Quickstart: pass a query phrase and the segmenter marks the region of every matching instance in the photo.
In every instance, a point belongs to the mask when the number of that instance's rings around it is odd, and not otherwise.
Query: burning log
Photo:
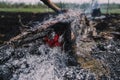
[[[18,44],[24,44],[24,43],[36,40],[36,39],[44,37],[46,34],[47,36],[49,32],[48,28],[49,29],[53,27],[57,33],[61,31],[59,30],[61,28],[56,27],[59,25],[62,24],[64,24],[60,26],[64,29],[61,29],[62,30],[66,31],[65,30],[65,28],[67,32],[67,28],[68,27],[69,29],[70,25],[70,24],[74,19],[75,18],[79,17],[81,14],[80,13],[74,14],[76,13],[72,13],[72,15],[68,13],[64,13],[66,14],[61,14],[57,16],[54,17],[56,18],[47,19],[49,20],[44,21],[41,23],[37,25],[34,25],[37,27],[33,28],[27,29],[27,31],[21,32],[21,34],[20,34],[15,37],[11,39],[9,39],[11,40],[6,43],[8,44],[12,43],[10,42],[14,43],[18,42]],[[73,39],[73,35],[72,33],[72,37]],[[66,28],[65,26],[67,25],[67,26]],[[71,34],[71,33],[72,32],[68,33]],[[57,26],[55,27],[53,26]]]

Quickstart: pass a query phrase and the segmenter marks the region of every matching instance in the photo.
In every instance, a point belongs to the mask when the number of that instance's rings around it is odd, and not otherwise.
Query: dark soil
[[[21,32],[20,29],[22,27],[27,26],[33,24],[33,22],[39,21],[39,22],[44,20],[45,18],[49,17],[50,14],[51,14],[51,15],[55,13],[29,13],[17,12],[0,12],[0,44],[4,42],[5,41],[7,41],[11,38],[17,35]]]

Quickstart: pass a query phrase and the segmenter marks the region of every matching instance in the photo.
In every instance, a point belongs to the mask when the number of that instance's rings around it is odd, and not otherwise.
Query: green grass
[[[0,11],[7,12],[36,12],[34,13],[43,12],[48,12],[49,10],[49,12],[53,10],[45,8],[0,8]]]
[[[43,8],[0,8],[0,11],[7,12],[32,12],[36,13],[41,12],[51,12],[52,10],[51,9]],[[120,14],[120,9],[109,9],[109,13],[115,13]],[[102,13],[106,13],[108,11],[105,9],[101,9]]]
[[[113,13],[120,14],[120,9],[110,9],[109,8],[108,13]],[[102,13],[107,13],[107,10],[103,9],[101,9]]]

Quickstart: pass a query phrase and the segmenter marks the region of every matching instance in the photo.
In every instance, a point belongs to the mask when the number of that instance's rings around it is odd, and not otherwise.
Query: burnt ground
[[[0,12],[0,44],[4,42],[5,41],[7,41],[11,38],[17,35],[21,32],[20,29],[21,28],[22,28],[36,24],[36,23],[33,22],[39,21],[39,22],[44,20],[44,19],[49,17],[50,14],[51,14],[51,15],[55,13],[28,13],[18,12],[14,13],[16,12]]]
[[[103,19],[97,19],[90,21],[90,25],[91,27],[95,27],[90,34],[94,35],[92,36],[87,35],[89,37],[87,41],[79,41],[78,50],[77,48],[78,52],[77,54],[79,55],[78,60],[78,61],[81,65],[83,67],[86,69],[90,69],[91,71],[96,73],[99,76],[103,75],[102,76],[100,79],[97,80],[108,80],[105,76],[110,76],[110,80],[119,80],[120,72],[119,64],[120,62],[120,31],[120,15],[116,15],[112,14],[113,15],[106,15],[107,17]],[[91,38],[92,37],[94,38]]]
[[[87,37],[89,37],[85,39],[87,40],[82,40],[82,39],[77,42],[78,46],[77,45],[78,52],[77,57],[78,55],[78,61],[80,65],[83,69],[88,69],[92,72],[96,74],[97,79],[95,80],[118,80],[120,79],[119,74],[120,76],[120,67],[119,69],[120,63],[120,42],[120,15],[114,14],[111,15],[106,15],[108,16],[104,19],[98,19],[90,21],[89,21],[88,25],[91,27],[93,27],[96,29],[90,28],[94,30],[90,31],[90,33],[87,33]],[[34,25],[34,21],[40,21],[44,20],[44,16],[45,17],[48,15],[49,18],[49,14],[47,13],[43,14],[39,14],[27,13],[25,17],[24,13],[21,13],[22,18],[21,20],[23,24],[26,24],[22,26],[19,20],[20,17],[18,16],[19,14],[17,13],[15,20],[12,19],[15,17],[6,18],[4,17],[6,16],[1,16],[1,21],[4,21],[0,23],[1,24],[8,25],[6,26],[10,28],[2,27],[0,27],[1,33],[0,38],[1,36],[1,43],[8,40],[12,37],[16,36],[17,34],[21,33],[21,28],[27,28],[25,27],[30,26]],[[69,75],[69,73],[68,78],[71,77],[70,80],[73,80],[74,74]],[[31,36],[27,36],[28,38],[27,40],[31,38],[35,38]],[[35,53],[39,54],[38,53],[37,50],[35,48]],[[82,29],[81,32],[83,36],[85,31],[82,32]],[[5,49],[5,51],[9,51],[10,52],[11,50],[12,49],[8,50]],[[33,23],[28,24],[31,20]],[[17,52],[15,53],[22,52],[22,50],[21,50]],[[38,45],[38,42],[41,42],[39,41],[35,43]],[[24,50],[23,51],[23,53],[26,53]],[[4,53],[8,55],[7,52]],[[13,16],[12,12],[11,15],[12,16]],[[95,79],[91,79],[89,80],[93,80]],[[7,60],[9,58],[8,56]],[[74,72],[74,71],[75,70],[71,71]],[[15,55],[17,54],[12,54]],[[10,70],[5,70],[8,71]],[[79,79],[74,79],[77,80]],[[15,14],[13,15],[15,16]],[[85,28],[84,30],[86,30]],[[3,62],[5,62],[4,60]],[[70,76],[72,75],[72,77]],[[83,80],[85,80],[84,78]]]
[[[39,22],[41,22],[46,19],[50,17],[52,15],[56,15],[53,13],[33,13],[25,12],[27,13],[19,12],[14,13],[12,12],[0,12],[0,44],[4,43],[5,41],[9,41],[10,39],[10,38],[14,37],[22,32],[21,29],[22,27],[22,30],[28,26],[31,26],[37,24],[37,20]],[[119,14],[115,14],[109,15],[103,14],[109,17],[106,19],[106,23],[110,23],[110,25],[120,25],[118,24],[114,24],[118,22],[119,24],[119,20],[120,16]],[[101,25],[100,23],[100,26],[104,25],[103,26],[105,25],[103,24]]]

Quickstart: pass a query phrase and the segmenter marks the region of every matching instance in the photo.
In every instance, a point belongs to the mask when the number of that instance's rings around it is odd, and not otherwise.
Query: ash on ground
[[[118,20],[113,16],[108,16],[106,19],[88,20],[85,16],[85,15],[78,11],[77,12],[69,11],[68,13],[60,14],[61,15],[56,15],[49,19],[29,28],[22,33],[16,37],[12,39],[6,44],[2,45],[0,48],[0,79],[3,80],[119,80],[120,78],[120,70],[119,66],[120,58],[119,60],[120,50],[120,42],[119,38],[120,34],[119,32],[120,28],[119,19]],[[47,44],[44,41],[43,37],[49,34],[49,27],[55,25],[55,23],[64,24],[69,24],[68,28],[66,29],[69,34],[70,31],[68,38],[64,37],[66,41],[65,45],[56,47],[51,47]],[[64,50],[66,47],[67,51]],[[69,39],[70,37],[70,40],[66,40]]]

